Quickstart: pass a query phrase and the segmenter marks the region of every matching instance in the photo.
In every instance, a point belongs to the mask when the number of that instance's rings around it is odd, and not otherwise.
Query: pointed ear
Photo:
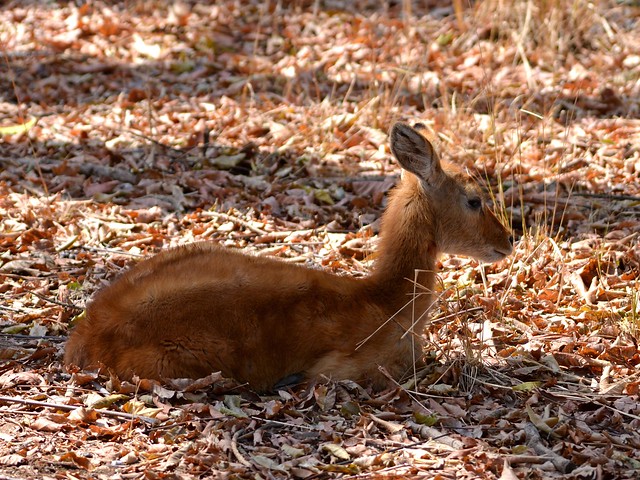
[[[390,144],[391,150],[398,161],[402,168],[416,175],[421,179],[428,183],[433,183],[442,173],[442,171],[438,157],[429,141],[414,129],[408,125],[401,123],[396,123],[392,129],[390,137]]]

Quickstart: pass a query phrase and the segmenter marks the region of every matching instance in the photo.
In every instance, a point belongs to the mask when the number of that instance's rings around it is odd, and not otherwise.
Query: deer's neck
[[[384,296],[397,308],[410,301],[415,293],[415,307],[420,310],[428,308],[432,301],[432,295],[435,279],[435,268],[437,253],[434,231],[435,227],[431,212],[426,206],[425,195],[417,178],[411,174],[406,173],[400,184],[391,194],[388,206],[382,218],[381,239],[378,249],[378,259],[369,280],[385,292]]]

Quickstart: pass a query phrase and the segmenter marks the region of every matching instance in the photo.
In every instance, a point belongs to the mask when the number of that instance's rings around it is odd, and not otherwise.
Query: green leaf
[[[313,194],[314,192],[314,197],[319,201],[326,204],[331,205],[335,203],[331,195],[327,190],[323,189],[314,189]]]
[[[235,167],[239,165],[241,161],[245,159],[246,156],[245,153],[239,153],[234,155],[223,155],[210,159],[209,162],[211,165],[220,169],[227,170]]]
[[[531,382],[524,382],[512,387],[512,391],[528,392],[536,389],[540,387],[542,383],[542,382],[538,381],[535,381]]]
[[[79,322],[83,321],[86,317],[86,310],[83,310],[82,312],[75,316],[70,319],[69,323],[69,327],[75,327]]]
[[[69,290],[78,291],[82,289],[82,284],[76,281],[74,281],[67,284],[67,287]]]
[[[348,475],[356,475],[360,473],[361,469],[355,463],[351,463],[347,465],[336,464],[320,465],[319,464],[316,468],[326,472],[336,473],[340,473]]]
[[[17,325],[12,325],[4,328],[2,329],[2,333],[11,334],[18,334],[31,327],[27,324],[15,324]]]
[[[437,37],[436,42],[437,42],[439,46],[445,46],[451,43],[454,37],[455,36],[451,33],[445,33],[447,34],[442,34]]]
[[[248,415],[240,408],[241,402],[241,397],[237,395],[226,395],[224,399],[224,405],[219,410],[222,414],[233,416],[237,418],[248,418]]]
[[[103,397],[101,395],[93,393],[93,394],[88,395],[84,402],[88,408],[97,409],[105,408],[109,407],[115,403],[122,400],[127,400],[130,398],[126,395],[120,394],[114,394]]]
[[[528,446],[526,445],[516,445],[512,447],[511,452],[516,455],[521,455],[525,453],[528,449]]]
[[[24,133],[31,129],[36,123],[36,118],[33,118],[23,124],[14,125],[5,127],[0,127],[0,135],[11,135],[20,133]]]
[[[178,74],[185,73],[193,71],[196,65],[193,61],[187,60],[176,62],[171,64],[170,68],[172,72]]]
[[[414,412],[414,418],[418,424],[430,426],[432,426],[436,424],[438,420],[438,417],[434,414],[424,414],[420,412]]]

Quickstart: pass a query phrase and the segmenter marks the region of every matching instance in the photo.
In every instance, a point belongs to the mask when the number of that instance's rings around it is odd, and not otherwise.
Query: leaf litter
[[[211,477],[254,478],[636,478],[640,467],[639,402],[640,274],[640,41],[637,35],[640,11],[634,2],[500,2],[321,2],[242,2],[92,2],[84,5],[14,1],[0,11],[2,58],[0,81],[0,359],[0,462],[3,474],[17,478],[180,478]],[[375,255],[379,216],[398,173],[388,150],[386,132],[395,120],[423,123],[445,157],[476,173],[519,237],[514,255],[499,264],[483,266],[465,258],[443,257],[437,305],[426,333],[425,363],[379,394],[352,382],[323,380],[263,397],[215,373],[204,379],[129,383],[102,373],[69,371],[60,363],[64,340],[90,295],[137,259],[172,246],[203,240],[350,275],[364,275]]]

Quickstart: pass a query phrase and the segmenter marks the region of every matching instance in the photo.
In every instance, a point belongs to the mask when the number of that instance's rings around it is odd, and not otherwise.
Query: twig
[[[424,438],[449,447],[455,450],[462,450],[466,445],[461,441],[454,438],[432,427],[425,425],[421,425],[409,420],[408,425],[414,433],[419,435]]]
[[[0,305],[0,309],[3,310],[16,313],[30,313],[25,309],[18,309],[11,307],[3,306],[5,305]]]
[[[530,455],[506,455],[505,458],[510,464],[540,464],[544,463],[548,461],[548,459],[542,456]]]
[[[30,275],[10,273],[2,271],[0,273],[0,277],[5,277],[21,279],[40,280],[56,276],[56,273],[45,273],[47,272],[38,273],[38,275]],[[34,269],[24,270],[25,271],[30,271]]]
[[[317,428],[310,426],[302,424],[296,424],[288,422],[284,422],[271,419],[265,419],[261,417],[253,415],[255,416],[250,416],[251,419],[262,422],[264,423],[263,428],[269,428],[273,427],[284,428],[292,428],[302,430],[312,431],[316,431]]]
[[[120,133],[127,133],[152,143],[156,145],[179,154],[183,156],[184,152],[178,148],[166,144],[160,141],[146,135],[140,132],[137,132],[131,129],[118,129]]]
[[[46,296],[36,292],[37,291],[33,291],[29,292],[31,293],[39,298],[48,302],[54,304],[68,308],[71,308],[79,310],[83,310],[83,308],[78,306],[74,304],[62,302]]]
[[[118,255],[129,256],[137,258],[141,258],[145,256],[144,255],[133,253],[118,249],[114,249],[99,247],[95,247],[83,245],[79,247],[80,249],[99,253],[109,253]]]
[[[81,405],[69,405],[44,402],[32,400],[13,397],[0,396],[0,402],[13,403],[46,408],[52,408],[60,410],[72,411],[84,407]],[[102,415],[114,417],[132,421],[138,419],[142,421],[153,425],[154,424],[158,423],[158,420],[150,417],[103,409],[97,409],[96,411]]]
[[[624,195],[605,194],[595,193],[585,193],[573,192],[573,196],[578,196],[592,198],[599,198],[612,200],[629,201],[640,201],[640,196]]]
[[[252,467],[252,465],[240,452],[238,447],[237,440],[240,435],[245,429],[239,429],[233,436],[231,443],[231,449],[234,454],[238,460],[241,464],[247,467]]]
[[[211,130],[207,127],[206,127],[203,133],[203,143],[201,149],[202,149],[202,153],[201,154],[204,159],[206,156],[207,150],[209,146]]]
[[[42,340],[48,340],[56,342],[61,342],[65,341],[68,337],[60,336],[50,336],[46,335],[42,336],[34,336],[22,334],[0,333],[0,337],[4,337],[14,339]]]
[[[113,179],[123,183],[135,184],[137,179],[136,175],[127,170],[120,168],[112,167],[104,165],[100,165],[85,163],[78,166],[81,173],[88,177],[97,176],[105,177]]]
[[[220,218],[224,220],[233,222],[246,228],[257,234],[262,235],[266,235],[269,233],[264,230],[256,227],[247,221],[226,213],[209,211],[207,212],[202,212],[203,216],[208,216]]]

